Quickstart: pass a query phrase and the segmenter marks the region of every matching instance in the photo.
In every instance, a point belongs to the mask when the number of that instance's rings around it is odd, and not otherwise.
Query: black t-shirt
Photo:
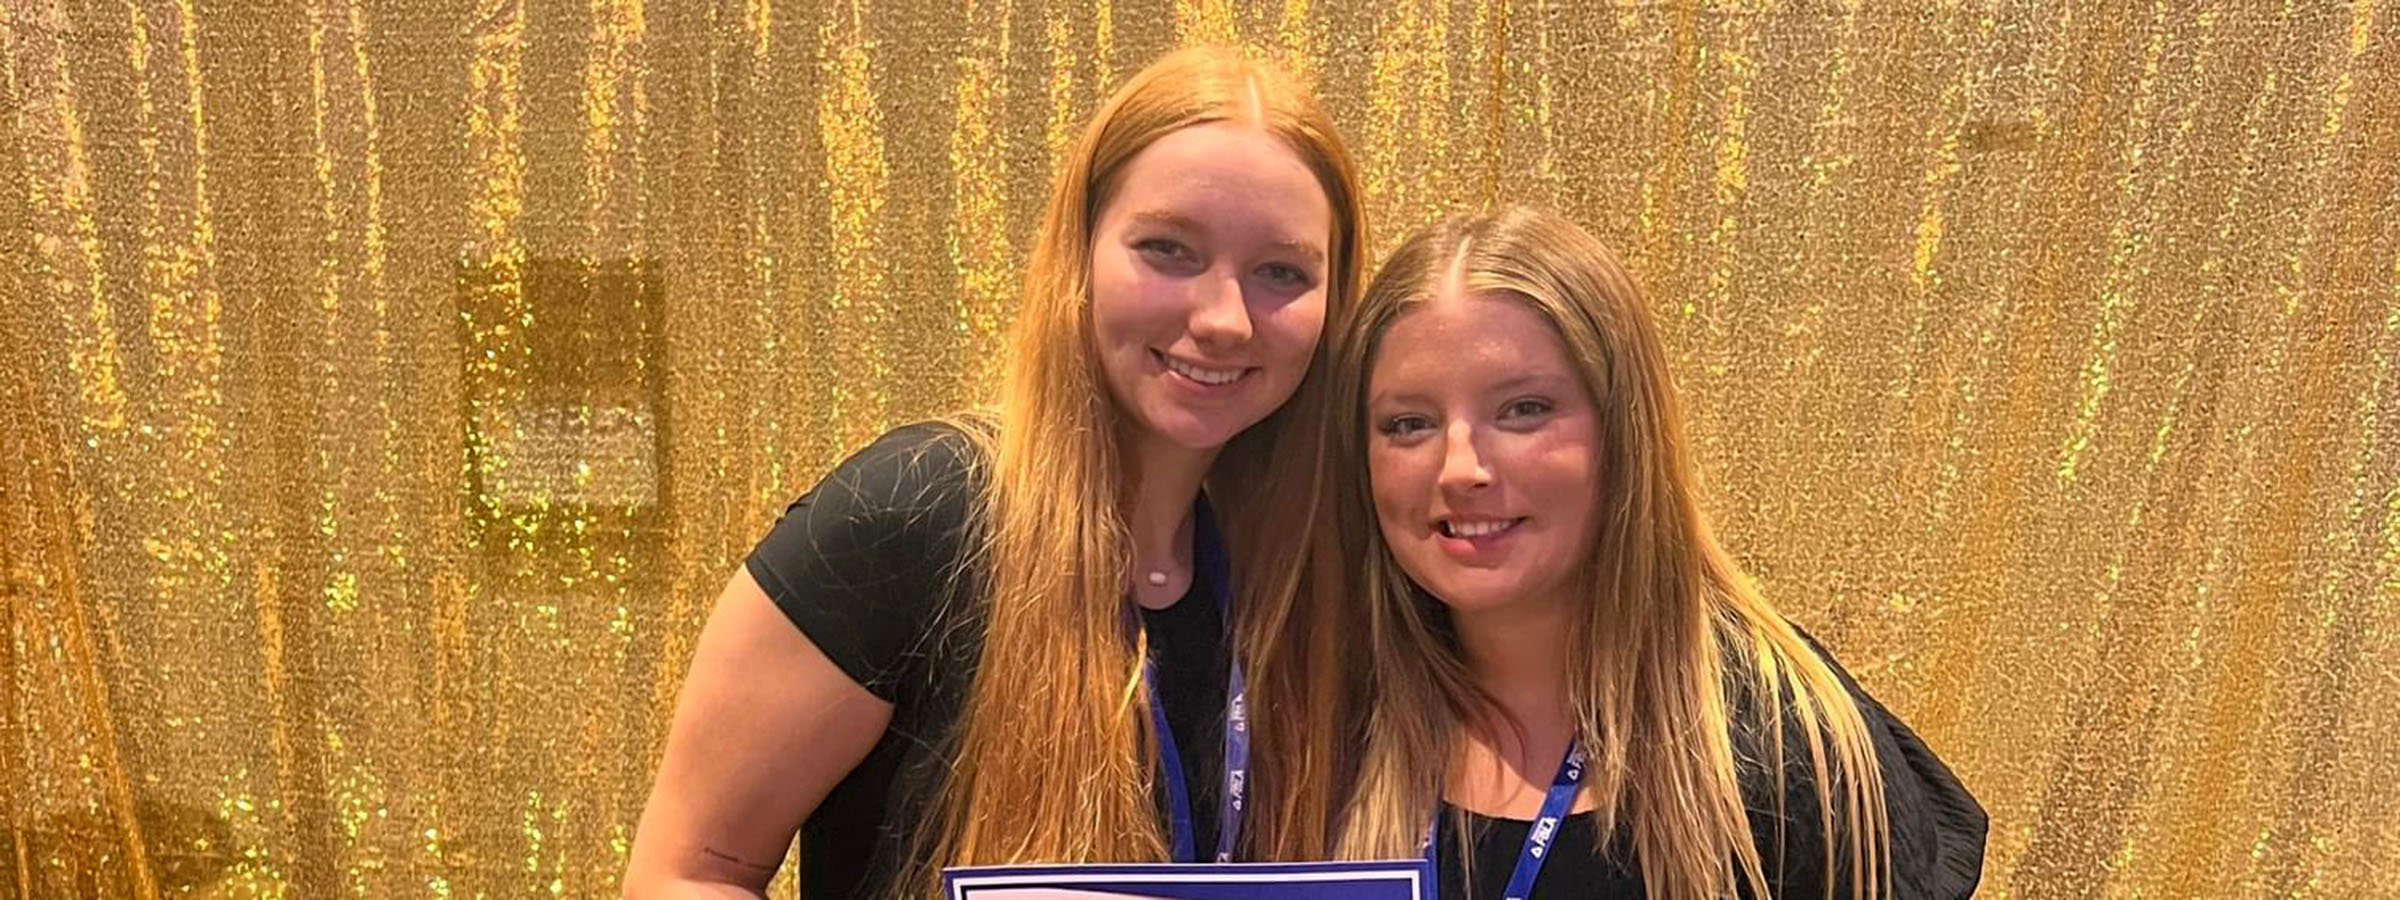
[[[1918,736],[1869,695],[1820,645],[1816,648],[1853,696],[1870,731],[1885,784],[1885,799],[1891,830],[1892,898],[1947,900],[1972,896],[1979,881],[1987,824],[1986,813]],[[1782,846],[1775,844],[1777,812],[1763,735],[1736,733],[1738,775],[1770,890],[1775,898],[1809,899],[1825,896],[1825,842],[1805,739],[1796,720],[1786,715]],[[1598,847],[1596,816],[1584,812],[1564,819],[1529,900],[1639,900],[1646,895],[1623,826],[1610,847]],[[1502,898],[1532,823],[1470,814],[1467,827],[1473,840],[1471,873],[1451,863],[1460,837],[1448,804],[1442,810],[1441,900]],[[1846,879],[1836,886],[1835,898],[1850,897]],[[1472,875],[1474,891],[1468,894],[1464,874]],[[1737,714],[1736,724],[1755,719]],[[1749,701],[1736,694],[1736,705]]]
[[[978,664],[984,624],[981,568],[971,562],[970,532],[983,488],[972,442],[946,425],[922,424],[897,428],[847,459],[790,507],[746,559],[749,571],[781,611],[850,678],[895,708],[885,734],[855,769],[832,789],[800,831],[800,886],[808,900],[883,897],[906,866],[953,749],[953,733]],[[1215,846],[1224,703],[1229,654],[1223,620],[1198,576],[1185,598],[1163,611],[1142,610],[1158,686],[1190,787],[1197,846]]]

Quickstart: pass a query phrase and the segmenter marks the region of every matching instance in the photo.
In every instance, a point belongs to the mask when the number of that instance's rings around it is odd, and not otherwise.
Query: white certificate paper
[[[1282,863],[1030,865],[950,868],[943,872],[944,893],[947,900],[1434,900],[1437,889],[1428,866],[1422,859],[1357,862]]]

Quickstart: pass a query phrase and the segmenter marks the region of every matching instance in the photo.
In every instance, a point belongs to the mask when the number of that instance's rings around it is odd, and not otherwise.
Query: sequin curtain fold
[[[463,0],[11,0],[0,13],[0,809],[0,898],[613,896],[684,663],[713,594],[783,503],[880,429],[983,396],[1053,159],[1101,96],[1150,57],[1182,42],[1239,41],[1282,55],[1319,88],[1366,170],[1377,252],[1442,213],[1510,199],[1559,207],[1626,252],[1666,327],[1722,529],[1768,590],[1952,763],[1993,814],[1985,897],[2400,897],[2400,181],[2400,11],[2387,2],[1385,3],[984,0],[824,3]]]

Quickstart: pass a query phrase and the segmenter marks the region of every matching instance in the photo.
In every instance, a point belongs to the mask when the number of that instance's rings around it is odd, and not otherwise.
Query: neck
[[[1180,569],[1191,566],[1189,524],[1194,501],[1217,454],[1217,449],[1199,450],[1178,446],[1139,429],[1125,428],[1120,433],[1129,493],[1125,523],[1135,551],[1135,566],[1156,570],[1170,566]]]
[[[1566,671],[1571,619],[1566,602],[1545,599],[1468,612],[1453,611],[1453,624],[1467,667],[1476,684],[1498,705],[1496,721],[1467,722],[1443,788],[1446,801],[1483,815],[1530,819],[1539,812],[1552,778],[1577,731]],[[1590,810],[1592,795],[1585,791],[1570,808],[1574,811]]]
[[[1562,599],[1543,598],[1469,612],[1453,611],[1453,622],[1465,662],[1480,688],[1497,703],[1505,719],[1495,736],[1505,747],[1505,755],[1525,754],[1536,767],[1553,766],[1575,728],[1567,682],[1568,644],[1571,632],[1568,605]]]

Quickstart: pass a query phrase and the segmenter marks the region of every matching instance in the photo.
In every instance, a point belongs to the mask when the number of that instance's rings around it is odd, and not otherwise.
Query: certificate
[[[1292,863],[1027,865],[949,868],[943,871],[943,889],[946,900],[1433,900],[1438,890],[1426,862],[1422,860]]]

